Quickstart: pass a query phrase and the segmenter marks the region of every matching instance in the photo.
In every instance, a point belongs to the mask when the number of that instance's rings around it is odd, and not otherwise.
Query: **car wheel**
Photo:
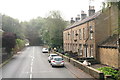
[[[54,67],[52,64],[50,65],[53,67]]]
[[[50,63],[53,68],[55,66]]]

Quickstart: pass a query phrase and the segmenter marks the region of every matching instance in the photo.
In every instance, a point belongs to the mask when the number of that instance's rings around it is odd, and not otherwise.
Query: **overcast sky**
[[[78,13],[79,15],[81,12],[81,10],[83,10],[87,13],[88,13],[88,9],[89,5],[90,4],[95,6],[96,11],[100,10],[101,2],[104,0],[94,0],[94,4],[93,2],[91,3],[89,3],[89,0],[0,0],[0,13],[5,14],[14,18],[16,18],[20,20],[21,21],[29,21],[31,19],[35,18],[39,16],[44,17],[46,17],[49,12],[49,11],[58,10],[60,11],[62,15],[65,20],[70,20],[71,17],[76,17]]]

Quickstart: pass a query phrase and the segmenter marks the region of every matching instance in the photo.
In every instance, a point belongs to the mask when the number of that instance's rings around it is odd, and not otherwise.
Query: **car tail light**
[[[54,60],[53,62],[55,62]]]

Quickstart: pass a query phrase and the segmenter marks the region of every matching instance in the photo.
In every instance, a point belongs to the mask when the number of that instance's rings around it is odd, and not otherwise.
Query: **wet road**
[[[48,55],[48,53],[42,53],[42,47],[38,46],[31,46],[33,47],[28,47],[23,50],[25,51],[21,51],[21,53],[14,56],[13,57],[9,63],[8,63],[1,68],[0,71],[2,70],[2,77],[5,78],[76,78],[67,68],[63,67],[58,67],[52,68],[52,67],[49,63],[47,59]]]

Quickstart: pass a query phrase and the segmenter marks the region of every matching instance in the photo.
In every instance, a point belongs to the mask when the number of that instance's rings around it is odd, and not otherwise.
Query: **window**
[[[93,38],[93,30],[91,25],[90,27],[90,40],[94,39]]]
[[[90,33],[90,40],[94,39],[93,38],[93,33]]]
[[[87,37],[87,29],[86,27],[84,31],[86,32],[84,32],[85,36],[85,40]]]
[[[90,31],[92,31],[92,26],[90,26]]]
[[[73,53],[74,51],[74,43],[73,45]]]
[[[90,57],[93,57],[93,45],[90,45]]]
[[[82,37],[82,31],[83,30],[79,29],[79,38],[81,41]]]
[[[67,39],[67,32],[65,35],[66,41]]]
[[[83,28],[83,38],[86,39],[87,37],[87,28]]]
[[[79,52],[79,55],[82,55],[83,51],[82,48],[82,44],[79,44],[79,50],[78,48]]]
[[[76,29],[76,34],[75,34],[77,38],[78,34],[77,32],[78,32]]]
[[[83,39],[85,39],[85,29],[83,27]]]
[[[68,33],[68,41],[69,39],[69,31]]]
[[[77,49],[75,50],[77,53],[78,46],[77,48],[77,43],[75,48]]]
[[[73,40],[74,38],[74,30],[73,32]]]
[[[84,46],[84,57],[88,56],[87,55],[86,46]]]
[[[86,44],[84,44],[84,57],[88,57],[88,45]]]

